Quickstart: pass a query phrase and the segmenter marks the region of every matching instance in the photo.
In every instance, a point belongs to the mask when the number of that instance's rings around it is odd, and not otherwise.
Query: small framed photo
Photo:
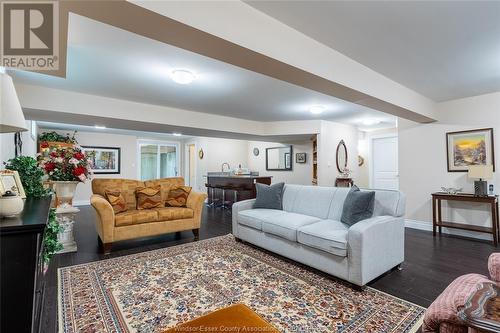
[[[306,163],[306,153],[296,153],[296,163]]]
[[[94,174],[120,174],[121,154],[121,149],[118,147],[108,147],[86,146],[82,146],[82,150],[85,154],[87,158],[92,162],[92,170]]]
[[[15,193],[25,200],[26,195],[18,173],[17,171],[7,170],[0,170],[0,191],[3,195],[6,191],[11,191]]]

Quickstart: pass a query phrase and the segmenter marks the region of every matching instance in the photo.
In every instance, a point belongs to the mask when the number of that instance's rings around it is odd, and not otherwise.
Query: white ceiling
[[[353,59],[366,66],[436,101],[442,101],[500,91],[500,1],[283,1],[245,1],[255,8]]]
[[[67,75],[65,79],[28,72],[17,71],[12,73],[16,83],[32,84],[127,100],[259,121],[276,121],[318,119],[332,120],[359,126],[360,130],[367,130],[392,127],[396,126],[396,117],[281,81],[162,43],[71,13],[69,30]],[[183,86],[173,82],[169,76],[170,72],[175,68],[188,69],[194,72],[198,78],[191,84]],[[308,111],[309,106],[318,104],[323,105],[327,108],[321,116],[313,115]],[[368,118],[380,120],[380,124],[369,126],[363,126],[362,121]]]

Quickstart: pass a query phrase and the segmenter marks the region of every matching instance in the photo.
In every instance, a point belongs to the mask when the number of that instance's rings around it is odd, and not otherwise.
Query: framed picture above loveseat
[[[109,147],[87,146],[82,146],[82,151],[86,154],[87,158],[91,160],[93,166],[92,170],[94,174],[120,174],[121,160],[121,149],[118,147]]]

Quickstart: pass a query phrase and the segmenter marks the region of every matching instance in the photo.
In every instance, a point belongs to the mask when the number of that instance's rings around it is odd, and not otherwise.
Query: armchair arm
[[[96,219],[95,225],[98,233],[103,243],[112,243],[114,238],[114,234],[115,214],[113,208],[109,202],[101,195],[93,194],[91,197],[91,204],[99,215],[99,219]]]
[[[398,265],[404,261],[404,217],[382,216],[377,216],[359,222],[350,227],[348,231],[348,249],[349,271],[349,281],[362,286],[389,270]]]
[[[492,280],[498,282],[496,283],[500,283],[500,252],[494,252],[489,256],[488,263],[488,269]]]
[[[255,199],[250,199],[248,200],[240,201],[233,204],[232,207],[232,234],[236,237],[238,237],[238,222],[237,224],[238,213],[241,211],[252,209],[255,202]]]
[[[207,194],[202,192],[195,192],[191,191],[189,195],[187,201],[186,206],[194,210],[194,221],[195,225],[194,225],[193,229],[199,229],[201,224],[201,217],[203,209],[203,205],[206,198],[207,198]]]

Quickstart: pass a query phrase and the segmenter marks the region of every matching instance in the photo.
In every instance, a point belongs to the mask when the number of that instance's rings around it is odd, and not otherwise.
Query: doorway
[[[188,143],[187,145],[186,143],[185,156],[185,181],[187,185],[196,188],[196,147],[194,143]]]
[[[179,156],[179,144],[174,143],[151,141],[140,141],[138,144],[138,155],[139,159],[138,178],[141,180],[147,180],[178,176],[179,166],[180,161]]]
[[[389,137],[373,137],[371,143],[372,170],[370,180],[370,187],[376,189],[399,190],[398,152],[398,136],[391,136]]]

